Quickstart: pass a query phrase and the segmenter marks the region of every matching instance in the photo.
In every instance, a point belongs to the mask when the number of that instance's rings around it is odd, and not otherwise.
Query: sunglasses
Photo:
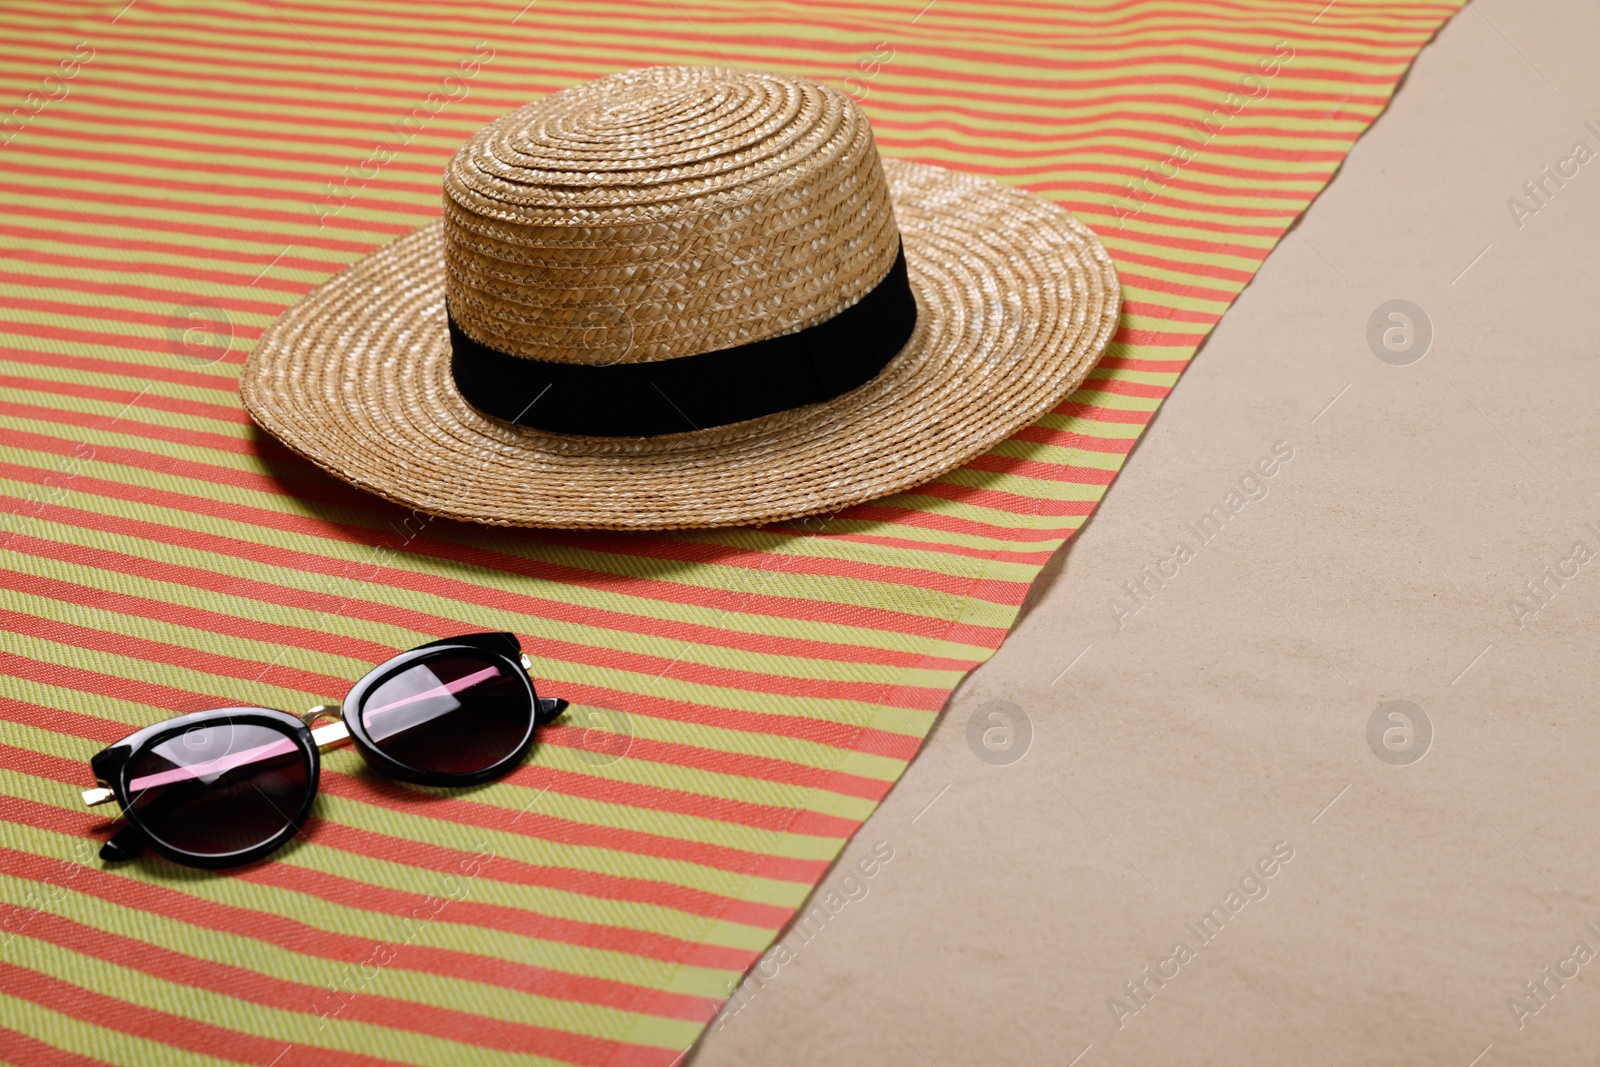
[[[320,753],[352,742],[371,767],[396,779],[436,786],[461,786],[497,778],[522,763],[538,726],[553,722],[569,706],[565,700],[539,697],[529,676],[531,665],[512,633],[485,633],[452,637],[422,645],[382,663],[358,681],[340,705],[320,705],[299,716],[263,707],[229,707],[184,715],[144,728],[98,753],[89,761],[98,787],[82,794],[89,807],[118,800],[129,825],[105,842],[99,856],[108,862],[132,859],[146,847],[178,863],[203,868],[224,868],[259,860],[295,837],[308,816],[319,784]]]

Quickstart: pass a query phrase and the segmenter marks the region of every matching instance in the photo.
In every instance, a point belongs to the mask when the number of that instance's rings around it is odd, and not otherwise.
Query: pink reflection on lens
[[[510,664],[465,650],[445,648],[416,659],[381,680],[360,698],[359,721],[374,749],[413,773],[447,778],[479,774],[515,756],[531,741],[535,718],[532,689],[523,674]]]
[[[492,665],[448,682],[443,682],[427,667],[419,666],[403,672],[383,684],[377,692],[386,696],[395,690],[403,691],[407,686],[422,685],[426,687],[384,704],[362,709],[363,721],[375,741],[381,741],[390,736],[459,709],[461,705],[455,694],[501,674],[500,668]],[[402,709],[410,709],[408,714],[397,715],[391,714]],[[415,706],[425,700],[434,702],[421,708]],[[383,717],[378,724],[372,720]]]
[[[132,779],[128,784],[129,791],[138,792],[177,782],[198,779],[209,781],[234,768],[296,752],[298,748],[295,740],[285,737],[273,742],[197,763],[181,766],[165,771]],[[170,744],[162,748],[171,748]]]
[[[189,855],[223,857],[264,844],[294,828],[295,813],[305,810],[314,791],[316,766],[306,748],[299,743],[293,722],[266,722],[246,709],[234,709],[238,716],[212,714],[209,721],[164,735],[135,754],[126,770],[130,816],[152,840]]]

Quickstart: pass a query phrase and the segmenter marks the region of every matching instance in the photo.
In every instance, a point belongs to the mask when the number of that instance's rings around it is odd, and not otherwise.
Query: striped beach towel
[[[0,1060],[14,1064],[669,1065],[689,1048],[913,757],[953,687],[1000,644],[1038,568],[1084,521],[1207,332],[1386,104],[1401,74],[1458,0],[540,0],[453,4],[437,0],[69,0],[0,8],[0,703]],[[235,395],[238,366],[272,317],[347,263],[437,215],[443,163],[480,124],[541,94],[614,71],[656,63],[723,63],[797,73],[836,85],[863,103],[884,153],[993,176],[1064,204],[1100,233],[1125,283],[1125,317],[1109,351],[1083,388],[1035,425],[937,482],[830,517],[768,528],[639,535],[513,531],[426,523],[324,477],[252,428]],[[94,858],[107,821],[79,804],[90,753],[137,727],[183,711],[247,701],[296,711],[330,698],[395,651],[457,631],[517,631],[543,688],[575,704],[520,771],[463,792],[411,788],[364,773],[353,751],[330,753],[306,839],[253,868],[207,874],[148,858],[111,868]]]

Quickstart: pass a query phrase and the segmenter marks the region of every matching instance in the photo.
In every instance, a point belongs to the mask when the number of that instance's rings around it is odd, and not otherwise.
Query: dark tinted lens
[[[199,855],[225,856],[263,843],[286,828],[305,801],[310,784],[307,757],[291,735],[284,730],[261,724],[219,721],[176,734],[140,752],[129,768],[128,792],[137,821],[152,835],[176,849]]]
[[[415,662],[384,679],[367,694],[360,711],[363,726],[376,747],[399,764],[434,774],[469,774],[489,768],[522,748],[533,726],[533,709],[526,684],[507,664],[457,651],[443,650],[439,654]]]

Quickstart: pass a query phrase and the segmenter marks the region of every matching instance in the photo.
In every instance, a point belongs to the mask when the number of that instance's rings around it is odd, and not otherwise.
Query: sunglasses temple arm
[[[550,724],[562,714],[569,706],[568,701],[560,698],[536,698],[536,723],[541,726]],[[528,655],[524,653],[518,657],[525,672],[531,676],[533,671],[533,665]]]
[[[145,843],[143,835],[136,827],[130,825],[115,834],[103,844],[99,854],[100,859],[110,862],[118,862],[133,859],[144,851]]]

